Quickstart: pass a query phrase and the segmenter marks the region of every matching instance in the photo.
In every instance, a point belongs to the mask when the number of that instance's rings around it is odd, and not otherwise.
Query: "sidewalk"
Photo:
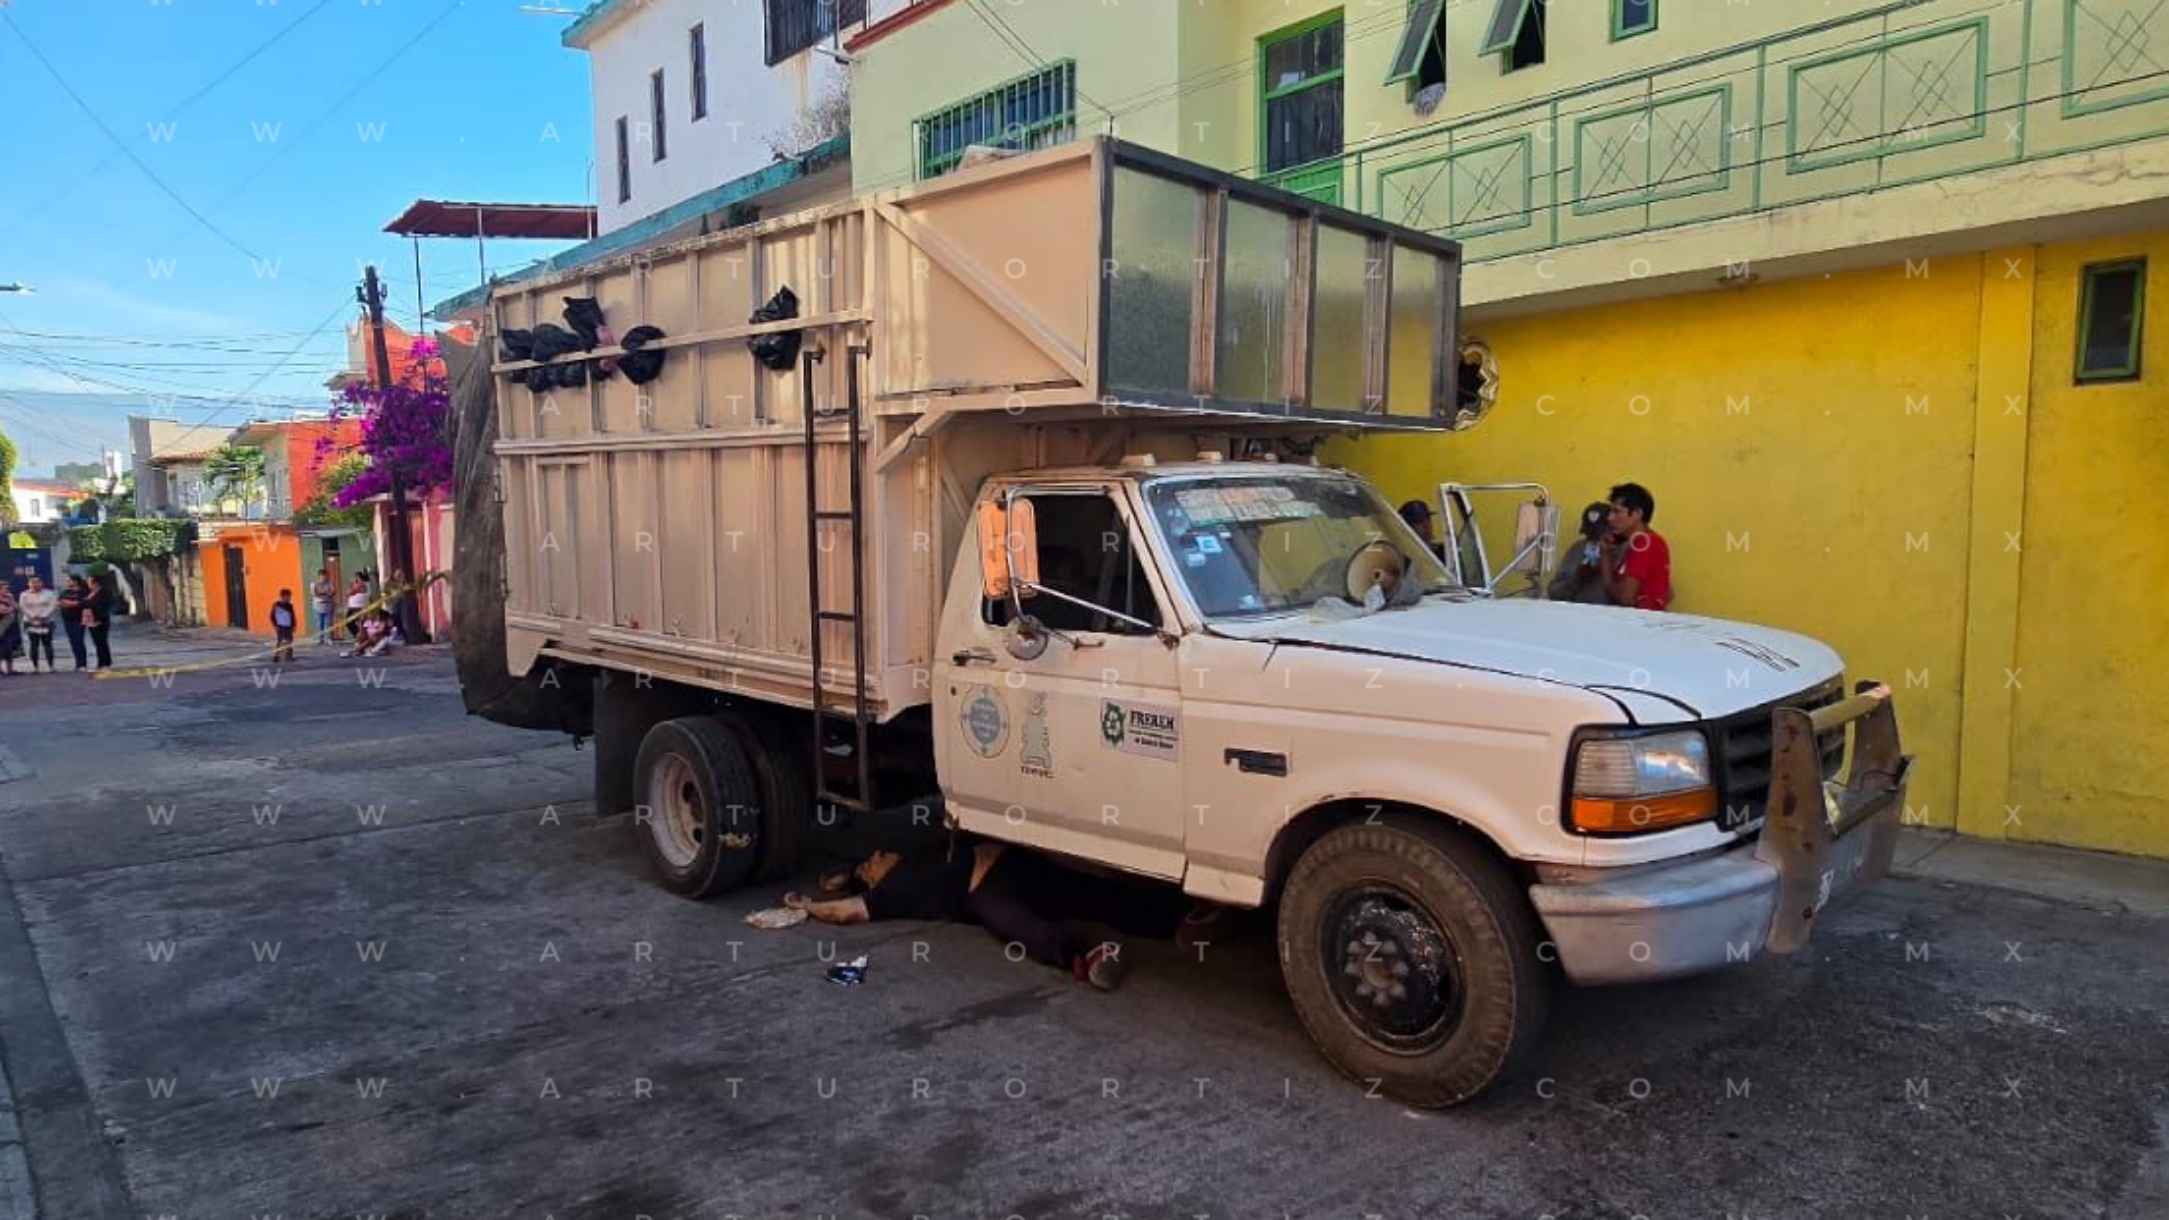
[[[2044,845],[2003,842],[1960,836],[1953,832],[1910,829],[1902,830],[1893,865],[1894,875],[2016,892],[2053,901],[2108,911],[2125,911],[2148,918],[2169,920],[2169,861],[2107,854]]]

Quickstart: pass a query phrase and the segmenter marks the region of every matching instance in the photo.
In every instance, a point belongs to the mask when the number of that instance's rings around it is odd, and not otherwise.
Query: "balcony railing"
[[[2169,0],[1913,0],[1508,108],[1452,120],[1352,150],[1340,159],[1341,198],[1385,219],[1462,240],[1472,262],[1757,212],[2169,135]]]

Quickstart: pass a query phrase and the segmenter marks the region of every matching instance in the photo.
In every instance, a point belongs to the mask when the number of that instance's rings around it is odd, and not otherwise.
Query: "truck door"
[[[1036,522],[1040,591],[1020,595],[1024,612],[1044,626],[1045,648],[1026,660],[1012,652],[1014,608],[1008,599],[986,597],[977,538],[968,540],[953,575],[935,667],[937,762],[950,809],[966,829],[1173,880],[1183,873],[1182,749],[1176,654],[1156,631],[1124,621],[1121,615],[1167,629],[1173,622],[1126,506],[1113,486],[1040,487],[1023,492]]]

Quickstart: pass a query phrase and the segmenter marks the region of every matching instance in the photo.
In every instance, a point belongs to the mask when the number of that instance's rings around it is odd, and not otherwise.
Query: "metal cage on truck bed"
[[[507,550],[507,659],[517,675],[542,656],[642,672],[800,706],[843,700],[876,720],[928,700],[927,664],[946,574],[979,482],[990,473],[1047,464],[1109,461],[1129,448],[1193,449],[1199,435],[1444,428],[1455,403],[1460,255],[1456,244],[1102,137],[973,167],[939,179],[498,288],[490,300]],[[566,298],[594,298],[609,330],[598,345],[537,363],[495,349],[507,330],[561,323]],[[661,371],[643,384],[596,373],[636,326],[662,332],[639,348]],[[752,340],[796,334],[796,358],[757,360]],[[797,299],[796,317],[748,320],[787,287]],[[528,374],[539,364],[584,364],[584,385]]]

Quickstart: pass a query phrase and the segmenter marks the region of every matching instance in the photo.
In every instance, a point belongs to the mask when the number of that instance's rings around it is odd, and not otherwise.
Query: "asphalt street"
[[[274,687],[247,663],[152,679],[0,678],[0,1098],[0,1218],[102,1220],[128,1217],[1134,1217],[2154,1217],[2169,1215],[2169,904],[2126,902],[2111,885],[2028,894],[2029,852],[2011,851],[1985,885],[1938,878],[1931,859],[1833,915],[1809,954],[1676,984],[1564,994],[1532,1076],[1453,1113],[1416,1113],[1368,1096],[1323,1065],[1285,1004],[1267,936],[1255,933],[1186,961],[1171,944],[1141,945],[1128,987],[1098,995],[1045,968],[1012,962],[977,928],[915,924],[759,932],[742,917],[777,900],[782,884],[696,905],[652,887],[628,818],[597,819],[587,801],[589,756],[561,738],[504,729],[463,716],[446,657],[426,650],[364,667],[306,647]],[[215,662],[238,651],[230,636],[123,633],[122,660]],[[2125,885],[2169,894],[2169,867],[2122,866]],[[863,986],[827,982],[830,959],[868,956]]]

